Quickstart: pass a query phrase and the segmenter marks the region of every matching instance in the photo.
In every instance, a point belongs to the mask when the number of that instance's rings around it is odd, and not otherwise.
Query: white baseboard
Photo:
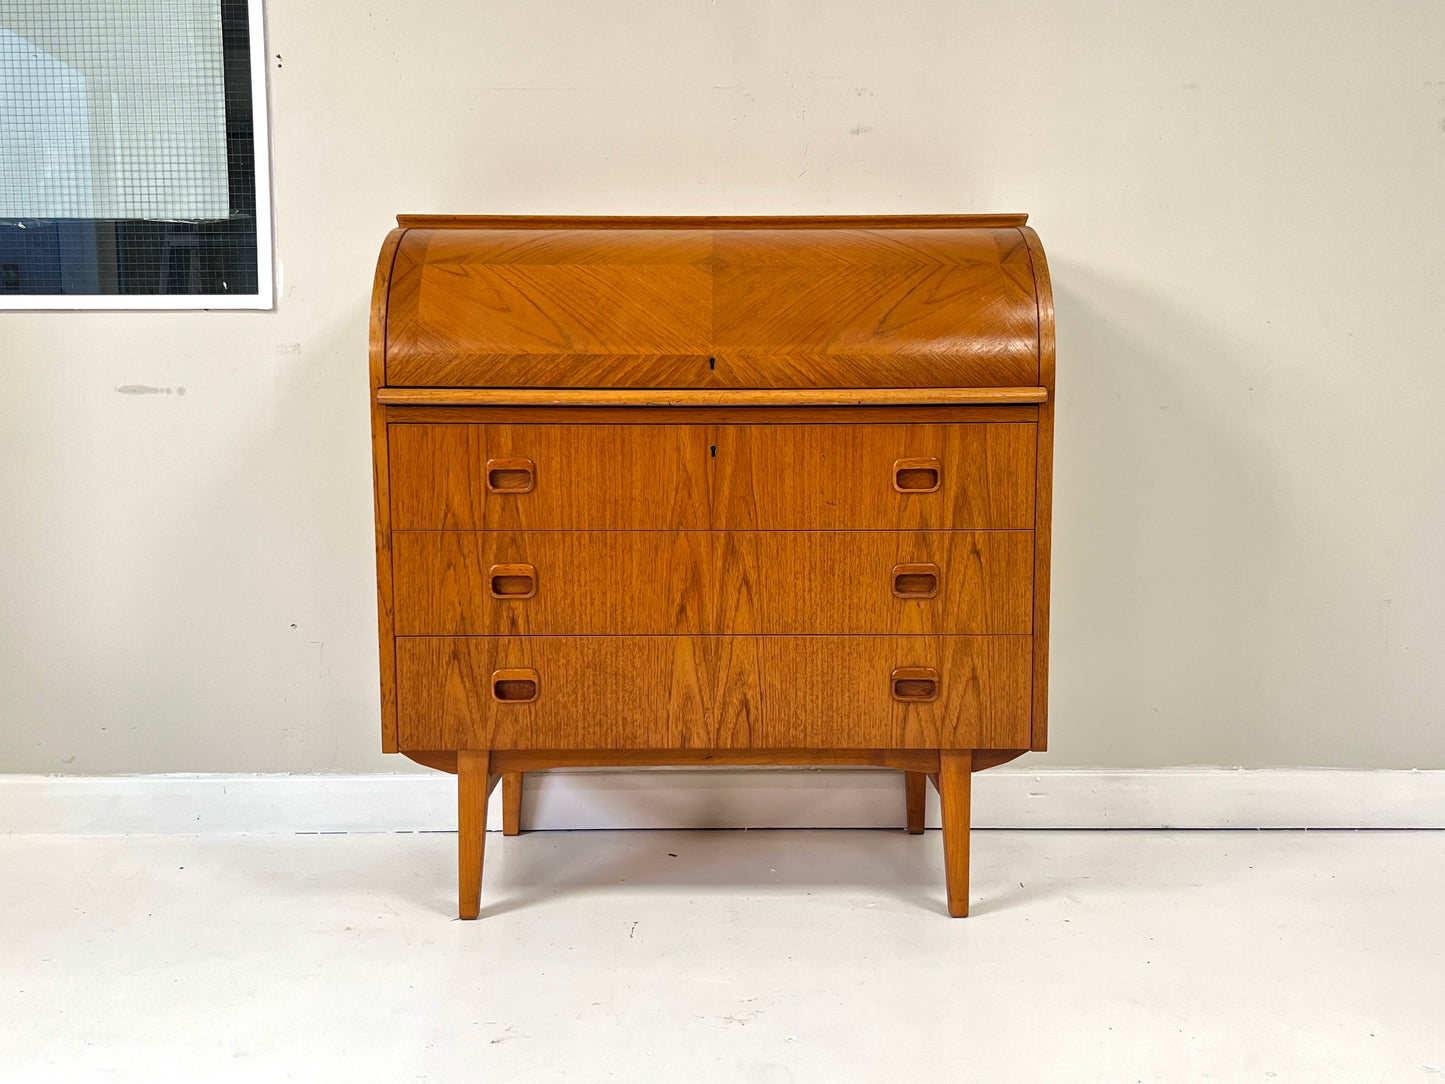
[[[986,771],[974,776],[975,828],[1445,828],[1445,771],[1171,768],[1136,770],[1072,769]],[[435,774],[58,776],[0,775],[0,834],[179,833],[327,833],[455,830],[455,780],[450,775]],[[646,769],[621,771],[567,770],[527,776],[523,810],[523,827],[534,829],[670,828],[847,828],[900,826],[904,815],[900,773],[867,769],[793,770]],[[500,828],[500,787],[493,800],[490,827]],[[928,824],[938,824],[936,796],[929,790]]]

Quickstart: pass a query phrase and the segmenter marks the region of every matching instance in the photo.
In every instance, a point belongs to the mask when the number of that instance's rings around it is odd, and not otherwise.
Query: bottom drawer
[[[482,749],[877,748],[1028,748],[1032,638],[1028,636],[645,636],[547,637],[398,637],[396,643],[399,740],[402,750]]]

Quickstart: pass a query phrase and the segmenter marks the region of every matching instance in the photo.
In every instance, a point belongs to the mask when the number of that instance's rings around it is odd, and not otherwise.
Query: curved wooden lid
[[[396,216],[398,226],[407,228],[530,229],[758,229],[921,228],[1012,227],[1026,225],[1027,213],[1000,213],[996,214],[911,215],[862,216],[858,215],[806,216],[560,216],[400,214]]]
[[[788,388],[1032,386],[1039,383],[1040,319],[1036,278],[1020,215],[804,218],[565,218],[398,216],[404,229],[386,287],[386,385],[422,387]]]

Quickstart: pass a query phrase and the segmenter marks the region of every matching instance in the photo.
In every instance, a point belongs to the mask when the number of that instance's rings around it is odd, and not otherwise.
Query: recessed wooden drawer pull
[[[928,599],[937,596],[939,588],[939,570],[937,565],[931,563],[895,564],[892,574],[892,591],[895,597],[902,599]]]
[[[935,668],[915,667],[901,667],[894,670],[891,675],[892,695],[895,700],[908,703],[919,702],[930,702],[937,699],[939,687],[938,672]]]
[[[530,458],[497,458],[487,460],[486,473],[488,490],[494,493],[524,493],[532,491],[535,484],[535,465]]]
[[[539,695],[539,680],[537,672],[531,669],[499,669],[492,673],[492,692],[495,699],[500,702],[515,703],[523,703],[535,701]]]
[[[893,467],[894,477],[893,483],[896,490],[903,493],[927,493],[937,491],[941,484],[941,463],[936,457],[911,457],[896,460]]]
[[[500,599],[530,599],[537,593],[537,575],[535,567],[529,564],[500,564],[491,566],[488,576],[491,596]]]

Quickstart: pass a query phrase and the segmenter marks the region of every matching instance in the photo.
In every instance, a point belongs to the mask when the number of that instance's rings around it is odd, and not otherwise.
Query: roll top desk
[[[487,796],[502,781],[505,833],[517,833],[524,772],[567,766],[720,765],[870,765],[902,771],[907,828],[921,833],[926,780],[940,792],[948,912],[967,914],[970,773],[1046,747],[1050,512],[1054,370],[1053,304],[1042,246],[1022,214],[861,218],[550,218],[401,216],[381,248],[372,303],[370,360],[379,610],[383,749],[458,774],[460,916],[478,916]]]

